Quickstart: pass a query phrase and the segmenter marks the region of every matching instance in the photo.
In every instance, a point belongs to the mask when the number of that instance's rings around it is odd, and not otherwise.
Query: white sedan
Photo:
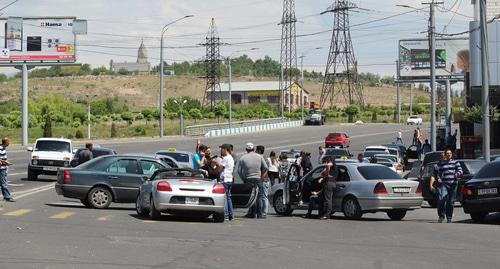
[[[423,123],[423,119],[420,116],[416,115],[410,115],[407,120],[407,125],[421,125]]]

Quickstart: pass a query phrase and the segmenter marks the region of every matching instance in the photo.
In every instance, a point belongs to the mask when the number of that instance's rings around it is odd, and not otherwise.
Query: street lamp
[[[91,110],[90,101],[90,97],[97,97],[97,94],[91,95],[87,94],[85,95],[87,98],[87,103],[88,107],[87,114],[88,127],[87,129],[88,139],[91,139]]]
[[[320,47],[315,47],[317,48],[313,48],[306,51],[299,57],[301,60],[301,119],[303,123],[304,121],[304,80],[303,63],[303,59],[306,55],[308,53],[314,50],[318,50],[322,48]]]
[[[183,101],[179,103],[178,101],[174,99],[174,103],[178,105],[180,109],[180,132],[182,137],[184,134],[184,126],[183,109],[183,105],[187,103],[187,100],[183,100]]]
[[[249,49],[234,51],[231,55],[227,57],[228,67],[228,89],[229,99],[228,97],[229,103],[229,130],[231,134],[232,132],[232,76],[231,61],[234,54],[241,52],[257,50],[260,49],[255,47]]]
[[[163,138],[164,134],[164,113],[163,108],[164,98],[163,94],[164,82],[164,76],[163,72],[164,68],[163,53],[163,38],[164,34],[168,29],[169,26],[181,20],[191,17],[195,16],[193,15],[188,15],[173,21],[167,24],[163,27],[161,31],[160,50],[160,71],[159,69],[160,77],[160,100],[159,104],[160,116],[160,138]]]

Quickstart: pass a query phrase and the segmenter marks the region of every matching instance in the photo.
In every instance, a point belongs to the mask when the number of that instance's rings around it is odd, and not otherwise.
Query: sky
[[[3,11],[3,17],[12,16],[72,16],[88,20],[88,34],[77,37],[77,63],[90,63],[93,67],[109,66],[109,60],[135,62],[137,55],[137,49],[143,39],[148,51],[149,61],[155,65],[159,63],[160,32],[164,25],[186,15],[195,15],[171,25],[165,35],[165,44],[164,57],[169,62],[194,61],[201,60],[205,54],[205,48],[198,45],[204,42],[211,19],[215,19],[220,38],[225,45],[220,48],[222,56],[246,54],[253,59],[259,59],[267,55],[276,60],[280,58],[281,17],[283,10],[282,0],[119,0],[20,0]],[[381,75],[395,75],[399,39],[410,38],[425,38],[428,21],[428,10],[421,0],[352,0],[360,9],[350,13],[351,34],[359,71],[377,73]],[[321,34],[301,37],[297,37],[297,56],[304,55],[304,69],[324,72],[330,48],[333,17],[331,13],[319,15],[334,2],[323,0],[295,0],[296,26],[297,36],[326,31]],[[436,10],[436,31],[452,33],[468,30],[468,24],[472,19],[473,9],[470,0],[443,0],[444,4]],[[14,0],[0,0],[0,7],[12,2]],[[2,68],[0,72],[11,72],[15,69]],[[408,5],[420,10],[395,6]],[[243,52],[252,48],[259,49]]]

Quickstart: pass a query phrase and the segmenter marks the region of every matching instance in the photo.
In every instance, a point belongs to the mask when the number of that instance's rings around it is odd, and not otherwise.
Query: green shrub
[[[117,128],[115,123],[113,122],[111,125],[110,137],[113,138],[117,137]]]
[[[78,129],[75,133],[75,138],[78,139],[83,139],[83,135],[82,131]]]
[[[80,121],[77,120],[75,121],[70,125],[74,128],[76,128],[80,127],[81,124]]]

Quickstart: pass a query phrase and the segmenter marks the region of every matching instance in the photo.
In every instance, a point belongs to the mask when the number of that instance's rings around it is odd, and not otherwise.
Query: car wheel
[[[489,213],[480,212],[478,213],[472,213],[470,214],[471,218],[474,222],[482,222],[484,219],[488,214]]]
[[[89,208],[93,207],[92,206],[88,200],[89,199],[80,199],[81,203],[86,207]]]
[[[287,216],[291,215],[293,211],[294,210],[290,208],[290,205],[285,205],[283,201],[283,194],[281,190],[274,195],[273,203],[273,207],[275,211],[278,215]]]
[[[37,180],[37,176],[38,176],[35,172],[30,169],[28,169],[28,176],[27,174],[28,180],[32,181],[31,180],[35,181],[33,180]]]
[[[427,202],[431,208],[436,208],[437,206],[437,201],[435,200],[427,200]]]
[[[401,210],[392,210],[388,212],[387,213],[387,214],[391,220],[402,220],[405,216],[407,212],[408,211],[403,209]]]
[[[214,213],[213,216],[213,221],[217,223],[223,223],[225,218],[225,217],[224,213]]]
[[[361,219],[362,215],[362,213],[361,208],[356,198],[351,196],[348,196],[344,201],[343,206],[343,210],[344,216],[348,219],[353,220],[357,220]]]
[[[113,199],[112,195],[108,188],[97,186],[99,187],[94,187],[89,193],[87,199],[92,207],[94,208],[101,209],[105,209],[109,207]]]
[[[161,213],[161,212],[157,210],[154,204],[154,201],[152,195],[150,198],[150,205],[149,216],[151,220],[156,220],[160,219]]]
[[[140,195],[138,195],[136,201],[136,211],[138,215],[142,217],[146,216],[148,212],[144,210],[144,209],[141,202]]]

